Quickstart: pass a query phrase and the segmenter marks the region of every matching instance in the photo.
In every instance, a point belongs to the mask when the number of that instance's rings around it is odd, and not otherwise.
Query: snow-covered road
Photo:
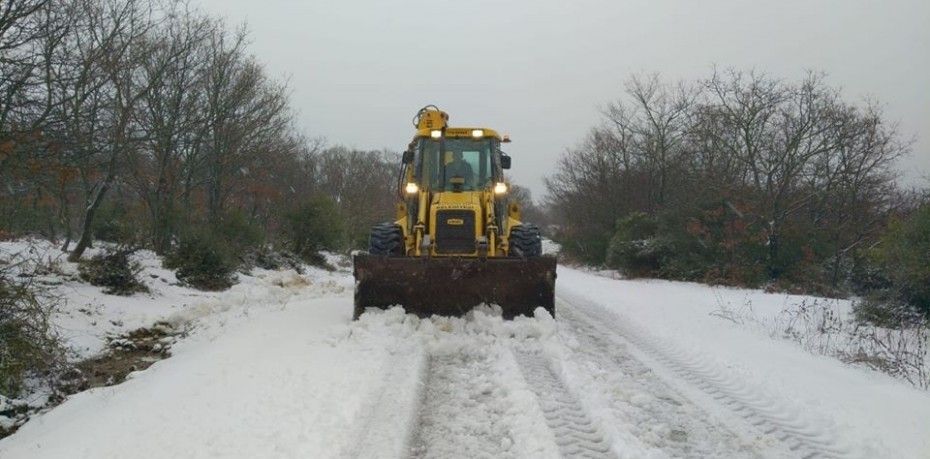
[[[556,321],[539,309],[536,317],[504,321],[485,308],[465,318],[418,319],[398,309],[368,313],[351,323],[351,278],[286,283],[273,276],[251,290],[248,302],[204,309],[190,336],[175,346],[173,355],[117,386],[86,391],[25,425],[18,433],[0,442],[1,458],[264,457],[930,457],[930,396],[895,379],[807,353],[795,344],[709,314],[722,302],[752,302],[757,310],[782,307],[792,297],[671,282],[618,280],[559,266]]]

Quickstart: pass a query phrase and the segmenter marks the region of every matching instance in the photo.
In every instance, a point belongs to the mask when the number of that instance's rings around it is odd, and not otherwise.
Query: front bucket
[[[506,320],[521,315],[532,317],[536,307],[542,307],[554,315],[554,290],[556,274],[556,258],[552,256],[525,258],[446,258],[390,257],[356,254],[354,258],[354,275],[356,280],[354,318],[358,318],[369,307],[385,309],[396,305],[403,306],[406,311],[424,317],[435,315],[461,316],[482,303],[499,305]]]

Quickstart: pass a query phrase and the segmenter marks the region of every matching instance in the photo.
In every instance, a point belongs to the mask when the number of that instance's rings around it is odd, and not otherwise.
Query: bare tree
[[[886,126],[880,109],[874,103],[862,108],[843,105],[838,107],[833,116],[840,118],[837,124],[842,127],[836,130],[837,146],[834,152],[813,165],[812,177],[817,181],[811,185],[819,192],[814,217],[829,235],[832,247],[830,283],[833,288],[838,288],[841,280],[841,271],[852,250],[877,239],[889,215],[895,208],[898,201],[895,186],[896,174],[892,166],[908,151],[908,143],[901,142],[895,126]]]
[[[726,77],[717,73],[704,83],[712,95],[712,102],[723,115],[713,131],[703,131],[743,165],[743,174],[753,188],[761,193],[762,199],[756,209],[768,228],[768,254],[767,267],[771,276],[778,277],[784,269],[779,262],[784,221],[805,206],[814,196],[811,190],[804,190],[801,186],[809,165],[822,155],[828,154],[836,148],[836,137],[830,134],[836,127],[837,120],[830,115],[837,101],[837,93],[823,85],[822,76],[812,75],[798,85],[790,86],[761,74],[730,72]]]
[[[28,213],[37,214],[68,181],[68,174],[61,168],[57,150],[51,148],[49,131],[54,129],[54,120],[49,118],[55,101],[52,95],[51,83],[59,74],[61,63],[55,59],[73,28],[75,21],[71,2],[64,0],[30,1],[18,0],[4,3],[0,8],[0,176],[6,185],[0,192],[0,199],[9,205],[9,212],[5,216],[12,226],[18,220],[17,213],[23,210],[25,201],[31,201]],[[44,232],[51,237],[55,237],[54,221],[48,221],[49,226]]]
[[[232,31],[222,22],[192,11],[178,0],[13,0],[0,3],[0,176],[0,209],[4,214],[2,230],[39,231],[52,238],[63,235],[65,250],[74,245],[70,258],[76,261],[93,241],[98,211],[108,202],[107,225],[113,213],[131,212],[131,226],[147,227],[152,248],[164,254],[184,227],[221,221],[230,210],[244,215],[253,223],[272,230],[281,220],[274,211],[301,193],[317,193],[321,144],[297,133],[285,83],[272,79],[247,51],[245,28]],[[352,170],[343,173],[345,183],[338,200],[358,202],[350,184],[354,175],[380,187],[382,170],[360,156]],[[335,160],[329,160],[329,169],[336,169]],[[330,170],[331,183],[339,176]]]
[[[28,93],[31,85],[35,83],[35,72],[40,65],[40,55],[37,44],[45,34],[49,32],[42,22],[42,10],[48,6],[51,0],[9,0],[0,5],[0,137],[0,143],[11,142],[12,131],[23,130],[22,126],[13,127],[10,123],[15,121],[11,119],[17,110],[22,110],[24,105],[28,105]]]
[[[367,242],[370,228],[373,224],[393,219],[399,167],[399,155],[385,151],[362,151],[336,146],[324,150],[312,158],[313,170],[311,174],[316,185],[313,192],[327,196],[334,201],[343,212],[342,219],[344,220],[350,244],[359,245]]]
[[[191,167],[201,149],[197,133],[203,131],[206,120],[202,109],[205,99],[200,90],[205,69],[198,52],[208,45],[207,39],[220,26],[206,18],[183,10],[174,12],[175,19],[159,27],[151,52],[143,57],[141,76],[149,82],[149,90],[144,93],[135,116],[144,139],[140,148],[130,150],[129,162],[130,182],[148,209],[151,222],[151,242],[156,252],[163,253],[168,249],[177,223],[176,201],[180,193],[186,167]]]
[[[244,52],[245,32],[241,30],[229,37],[224,30],[215,30],[206,51],[207,65],[203,89],[206,95],[206,120],[204,140],[208,210],[210,216],[215,219],[223,212],[227,198],[237,188],[236,177],[256,165],[257,151],[262,149],[264,144],[286,132],[291,121],[285,86],[269,80],[258,63]]]
[[[629,80],[626,91],[631,103],[616,102],[609,105],[604,115],[614,128],[615,145],[621,146],[623,164],[629,171],[634,164],[641,165],[649,174],[648,188],[650,211],[667,204],[669,183],[675,179],[677,167],[684,158],[683,141],[688,132],[690,112],[698,92],[682,83],[675,86],[664,85],[656,74],[646,77],[634,77]]]
[[[843,102],[839,92],[827,85],[822,75],[812,73],[797,83],[784,82],[756,72],[717,71],[696,86],[663,84],[656,78],[634,78],[628,83],[626,98],[610,104],[604,112],[604,124],[592,130],[584,142],[559,160],[556,173],[547,178],[548,200],[560,223],[564,247],[582,252],[589,261],[599,261],[618,219],[636,210],[663,222],[662,231],[677,241],[692,240],[695,245],[667,256],[695,256],[694,251],[705,253],[709,267],[716,263],[743,263],[743,269],[761,265],[769,279],[776,279],[791,271],[797,278],[799,269],[831,271],[829,283],[836,287],[841,277],[840,270],[852,250],[875,239],[892,208],[895,192],[894,162],[908,150],[893,126],[888,126],[874,104],[861,107]]]
[[[95,216],[107,193],[120,173],[127,155],[139,146],[138,130],[134,124],[134,116],[138,105],[151,88],[155,80],[142,78],[144,58],[153,51],[154,42],[149,35],[158,25],[152,5],[144,0],[111,0],[103,1],[85,0],[83,6],[87,20],[82,54],[95,78],[91,97],[95,98],[91,123],[72,118],[75,123],[83,125],[80,134],[88,141],[80,157],[85,196],[81,222],[81,235],[68,258],[72,261],[77,261],[93,241],[92,229]]]

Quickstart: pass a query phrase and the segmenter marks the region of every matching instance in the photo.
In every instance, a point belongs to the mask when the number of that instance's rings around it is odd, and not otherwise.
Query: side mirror
[[[413,163],[414,159],[414,152],[409,150],[403,152],[402,159],[402,163],[405,164],[409,164]]]
[[[502,155],[500,159],[501,167],[501,168],[506,170],[511,168],[511,157],[507,155],[503,154]]]

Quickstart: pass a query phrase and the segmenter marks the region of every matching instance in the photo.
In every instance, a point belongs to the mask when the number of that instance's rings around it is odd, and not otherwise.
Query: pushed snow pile
[[[561,245],[550,239],[543,238],[542,243],[542,250],[543,254],[550,255],[558,255],[561,251]]]

